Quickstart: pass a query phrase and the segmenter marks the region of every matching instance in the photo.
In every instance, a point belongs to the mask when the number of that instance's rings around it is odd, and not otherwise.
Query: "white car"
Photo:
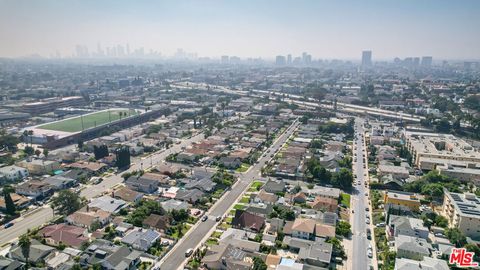
[[[367,252],[367,256],[370,258],[374,257],[373,256],[373,254],[372,250],[368,250]]]

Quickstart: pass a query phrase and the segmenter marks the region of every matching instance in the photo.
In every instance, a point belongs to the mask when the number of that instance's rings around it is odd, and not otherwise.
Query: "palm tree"
[[[28,269],[29,261],[29,255],[31,243],[30,239],[28,235],[29,234],[24,234],[20,236],[19,239],[18,245],[20,246],[23,257],[24,256],[26,264],[25,263],[25,268]]]
[[[34,134],[33,130],[28,130],[28,134],[30,137],[30,146],[34,145],[33,144],[33,134]]]
[[[24,139],[25,142],[27,142],[28,136],[28,131],[26,130],[24,130],[22,135]]]
[[[48,149],[44,148],[43,150],[43,154],[46,160],[47,156],[48,158],[49,153]]]

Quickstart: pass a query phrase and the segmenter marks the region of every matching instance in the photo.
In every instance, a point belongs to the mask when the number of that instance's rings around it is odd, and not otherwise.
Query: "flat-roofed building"
[[[480,186],[480,167],[475,165],[476,164],[470,163],[472,164],[467,164],[467,167],[460,167],[454,166],[450,164],[445,164],[441,166],[437,166],[436,168],[439,172],[441,175],[445,175],[459,180],[463,182],[471,182],[478,186]]]
[[[465,235],[476,239],[480,239],[480,198],[471,193],[452,193],[445,189],[444,194],[444,200],[442,210],[444,216],[448,219],[449,227],[453,228],[457,228]]]
[[[418,211],[421,204],[420,205],[420,200],[417,194],[405,192],[395,191],[385,191],[384,198],[384,203],[385,205],[390,204],[391,206],[395,206],[405,208],[407,208],[413,211]]]
[[[429,133],[413,132],[407,131],[405,134],[406,147],[410,152],[412,156],[414,165],[423,170],[431,170],[435,169],[437,165],[442,165],[450,163],[459,164],[480,163],[480,153],[464,140],[448,134],[439,134]]]

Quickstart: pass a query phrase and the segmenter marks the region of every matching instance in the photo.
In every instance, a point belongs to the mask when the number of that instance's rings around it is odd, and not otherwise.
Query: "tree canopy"
[[[58,194],[57,196],[52,199],[52,205],[55,210],[59,213],[63,215],[68,215],[76,211],[81,208],[82,204],[81,200],[78,194],[73,192],[69,190],[61,190]]]

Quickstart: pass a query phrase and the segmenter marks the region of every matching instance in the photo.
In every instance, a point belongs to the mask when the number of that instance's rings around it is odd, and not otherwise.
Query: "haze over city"
[[[76,45],[87,46],[90,52],[96,52],[99,44],[102,48],[128,44],[133,49],[144,48],[145,53],[152,51],[170,58],[179,47],[203,57],[219,57],[223,55],[235,55],[241,57],[254,57],[273,58],[278,54],[300,54],[305,51],[320,59],[358,59],[359,51],[372,49],[376,60],[390,60],[396,57],[406,57],[414,55],[431,55],[438,59],[480,59],[480,35],[478,35],[480,2],[472,0],[462,1],[407,0],[403,1],[294,1],[236,1],[112,1],[55,1],[1,0],[0,5],[0,36],[3,42],[0,46],[0,57],[19,57],[37,55],[69,58],[76,55]]]

